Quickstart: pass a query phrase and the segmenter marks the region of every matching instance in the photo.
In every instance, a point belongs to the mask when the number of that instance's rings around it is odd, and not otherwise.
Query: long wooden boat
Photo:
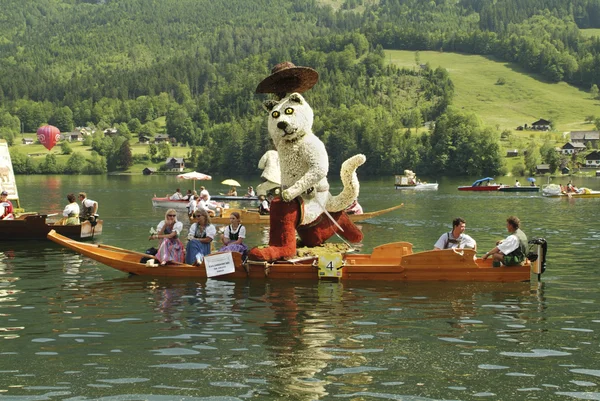
[[[19,216],[13,220],[0,220],[0,241],[19,240],[45,240],[48,233],[52,230],[66,237],[80,239],[92,238],[102,233],[103,221],[99,219],[94,227],[88,220],[79,225],[56,225],[51,222],[47,222],[47,214],[28,213]]]
[[[539,186],[522,186],[518,187],[514,186],[501,186],[498,190],[498,191],[505,192],[539,192],[540,188]]]
[[[216,224],[230,224],[229,218],[232,212],[239,212],[241,220],[243,224],[261,224],[268,225],[270,220],[270,215],[260,215],[257,210],[237,209],[223,209],[223,213],[222,216],[216,217],[211,217],[211,223]],[[350,214],[349,217],[354,222],[360,222],[382,215],[401,208],[404,204],[400,204],[389,208],[376,211],[359,214]]]
[[[490,177],[487,177],[482,179],[476,180],[472,185],[468,186],[459,186],[458,189],[460,191],[497,191],[501,186],[501,185],[493,183],[494,179]]]
[[[211,200],[228,201],[258,201],[258,197],[256,196],[232,196],[217,194],[219,195],[211,195]]]
[[[465,250],[459,252],[452,249],[412,253],[412,244],[406,242],[396,242],[376,247],[371,254],[337,254],[330,258],[312,256],[274,263],[258,262],[243,262],[239,253],[231,253],[235,268],[234,272],[218,277],[228,279],[242,278],[261,279],[296,279],[319,280],[319,278],[334,278],[339,280],[382,281],[467,281],[494,282],[517,282],[530,280],[532,264],[528,261],[522,266],[493,268],[491,260],[475,259],[475,250]],[[124,272],[137,275],[200,278],[207,278],[206,267],[181,264],[158,266],[151,266],[141,261],[150,257],[146,254],[101,244],[84,243],[69,239],[51,230],[47,237],[52,241],[99,262]]]

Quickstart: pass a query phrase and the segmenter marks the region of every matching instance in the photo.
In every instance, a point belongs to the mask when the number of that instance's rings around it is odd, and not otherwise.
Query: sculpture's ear
[[[300,104],[301,104],[304,102],[304,98],[298,93],[294,93],[289,96],[289,100],[296,102]]]
[[[266,111],[271,111],[278,103],[277,101],[273,100],[267,100],[263,102],[263,107],[264,107]]]

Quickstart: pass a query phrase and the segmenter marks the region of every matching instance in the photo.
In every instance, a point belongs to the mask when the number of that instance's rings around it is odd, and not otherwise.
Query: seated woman
[[[159,260],[161,265],[164,265],[169,262],[183,263],[184,257],[184,249],[179,237],[183,228],[183,223],[178,221],[175,209],[168,209],[165,215],[165,219],[158,224],[157,229],[158,233],[151,235],[149,239],[160,239],[158,252],[156,256]]]
[[[79,225],[80,223],[79,217],[80,211],[79,205],[76,201],[76,196],[72,193],[67,195],[67,198],[69,202],[65,207],[63,211],[63,218],[56,223],[58,225]]]
[[[237,196],[237,192],[236,187],[231,187],[231,188],[227,194],[227,196]]]
[[[222,239],[224,246],[219,249],[220,252],[237,252],[245,256],[248,250],[247,246],[242,242],[246,236],[246,228],[241,224],[240,215],[238,212],[232,212],[230,216],[230,224],[225,229]]]
[[[200,264],[203,260],[205,256],[211,253],[211,244],[216,234],[216,229],[210,222],[210,218],[206,210],[202,209],[197,209],[194,215],[195,222],[190,226],[188,237],[188,242],[186,246],[186,255],[185,260],[187,264]]]

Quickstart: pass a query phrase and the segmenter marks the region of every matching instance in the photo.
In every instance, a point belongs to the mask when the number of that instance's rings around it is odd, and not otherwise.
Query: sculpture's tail
[[[326,205],[326,209],[331,212],[336,212],[344,210],[358,197],[360,186],[356,172],[357,168],[366,162],[366,156],[362,154],[358,154],[348,159],[342,164],[340,173],[343,186],[342,191],[338,195],[330,197]]]

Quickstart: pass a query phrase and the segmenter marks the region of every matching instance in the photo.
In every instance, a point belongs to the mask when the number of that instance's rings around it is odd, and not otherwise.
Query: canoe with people
[[[81,203],[81,209],[74,194],[67,195],[69,203],[63,212],[49,213],[25,212],[21,205],[7,142],[0,139],[0,169],[3,178],[0,182],[0,241],[25,240],[46,240],[49,232],[53,230],[67,237],[80,239],[91,238],[101,234],[103,221],[98,218],[97,211],[97,203],[88,199],[83,192],[78,195]]]
[[[243,259],[239,252],[226,252],[207,255],[200,264],[173,263],[162,266],[156,257],[144,253],[102,244],[85,243],[69,239],[51,230],[48,235],[49,239],[78,253],[125,273],[146,276],[184,277],[198,279],[212,277],[228,279],[302,279],[313,280],[326,279],[372,281],[466,281],[489,282],[511,282],[530,281],[532,273],[537,274],[541,267],[542,256],[533,262],[528,260],[521,265],[493,267],[491,259],[476,258],[474,249],[458,249],[433,250],[414,253],[410,242],[395,242],[378,246],[369,254],[352,253],[350,249],[343,251],[330,251],[325,247],[318,248],[325,249],[324,253],[299,256],[292,259],[273,262],[252,262]],[[226,273],[218,275],[212,274],[220,268]]]

